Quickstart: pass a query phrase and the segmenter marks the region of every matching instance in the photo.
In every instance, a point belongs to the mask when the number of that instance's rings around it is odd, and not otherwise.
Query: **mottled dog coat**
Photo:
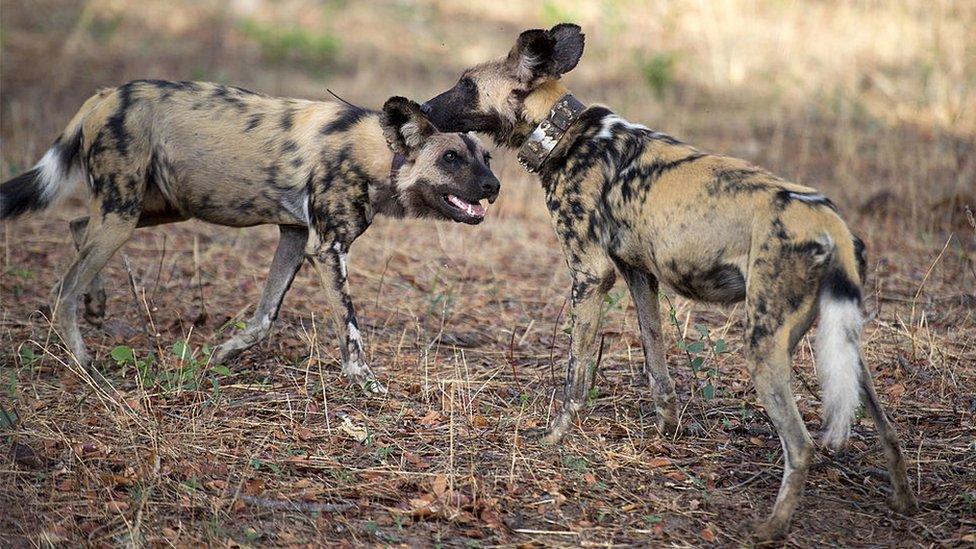
[[[322,280],[339,338],[344,374],[375,391],[382,391],[366,364],[360,335],[347,284],[346,257],[350,246],[379,213],[395,217],[427,217],[477,224],[485,214],[481,199],[494,200],[500,185],[488,167],[488,155],[479,141],[469,135],[438,133],[413,101],[392,97],[380,113],[339,103],[269,97],[235,87],[193,82],[137,81],[102,91],[87,100],[36,167],[0,186],[0,219],[46,208],[75,181],[87,181],[92,199],[90,216],[70,223],[79,255],[53,291],[54,315],[61,336],[80,364],[90,362],[75,319],[78,296],[86,291],[86,316],[95,321],[104,314],[104,294],[96,275],[136,228],[194,218],[225,226],[279,225],[281,237],[260,303],[246,328],[219,347],[212,360],[222,363],[265,337],[278,313],[281,301],[303,260],[308,259]]]
[[[757,536],[767,538],[784,534],[801,494],[814,447],[796,406],[790,384],[792,351],[818,315],[817,366],[822,385],[827,441],[838,446],[846,440],[856,408],[863,399],[881,437],[894,490],[893,508],[907,512],[915,507],[897,437],[882,408],[860,351],[861,314],[859,309],[865,262],[863,244],[850,233],[831,202],[813,189],[787,182],[741,160],[702,152],[671,137],[627,121],[601,105],[583,109],[560,137],[542,136],[551,152],[538,168],[550,214],[572,275],[571,314],[572,334],[563,405],[545,439],[559,442],[583,407],[595,375],[601,308],[619,270],[628,284],[637,312],[645,353],[645,368],[655,401],[660,430],[672,433],[677,427],[676,395],[664,356],[658,300],[658,283],[663,282],[683,296],[705,302],[746,304],[745,354],[760,400],[779,433],[785,452],[785,473],[771,516],[757,528]],[[558,77],[576,67],[585,42],[578,26],[565,24],[546,30],[524,31],[508,56],[466,70],[457,84],[423,106],[442,131],[484,131],[502,145],[517,148],[546,132],[562,114],[553,108],[572,103]]]

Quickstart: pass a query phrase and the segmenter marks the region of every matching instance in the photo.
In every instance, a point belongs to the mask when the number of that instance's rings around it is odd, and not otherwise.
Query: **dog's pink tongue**
[[[480,203],[470,203],[453,195],[448,195],[448,199],[456,206],[464,211],[469,215],[475,217],[484,217],[486,210]]]

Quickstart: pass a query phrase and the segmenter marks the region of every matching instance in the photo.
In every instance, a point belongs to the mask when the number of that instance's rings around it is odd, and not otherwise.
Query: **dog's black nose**
[[[426,103],[422,104],[420,108],[422,113],[426,115],[430,113],[432,109],[430,105],[429,104],[425,102]]]
[[[500,189],[500,183],[497,179],[493,178],[488,178],[483,180],[481,186],[482,190],[485,194],[487,196],[494,198],[498,193]]]

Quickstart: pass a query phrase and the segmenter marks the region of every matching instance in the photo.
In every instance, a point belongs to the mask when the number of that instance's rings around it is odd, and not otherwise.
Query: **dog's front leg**
[[[308,257],[320,279],[327,298],[331,315],[339,342],[342,361],[342,371],[352,383],[359,386],[369,393],[383,394],[387,392],[384,386],[376,380],[365,360],[365,355],[360,332],[348,288],[346,260],[348,245],[337,240],[327,247],[323,246],[313,253],[309,253]]]
[[[574,270],[571,303],[571,348],[567,367],[562,408],[550,425],[549,430],[542,440],[548,443],[558,443],[571,428],[579,413],[584,407],[596,373],[598,354],[596,340],[602,324],[604,300],[614,281],[614,272],[608,264],[603,264],[599,270],[584,272]]]

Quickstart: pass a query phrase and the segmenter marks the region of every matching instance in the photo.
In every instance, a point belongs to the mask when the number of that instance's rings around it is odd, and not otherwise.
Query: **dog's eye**
[[[444,161],[450,163],[454,162],[457,158],[458,156],[456,152],[452,150],[451,151],[447,151],[443,156]]]
[[[477,88],[474,82],[471,78],[466,77],[461,79],[461,84],[462,88],[466,91],[473,91]]]
[[[486,166],[490,166],[491,155],[489,153],[485,153],[484,156],[484,162]]]

